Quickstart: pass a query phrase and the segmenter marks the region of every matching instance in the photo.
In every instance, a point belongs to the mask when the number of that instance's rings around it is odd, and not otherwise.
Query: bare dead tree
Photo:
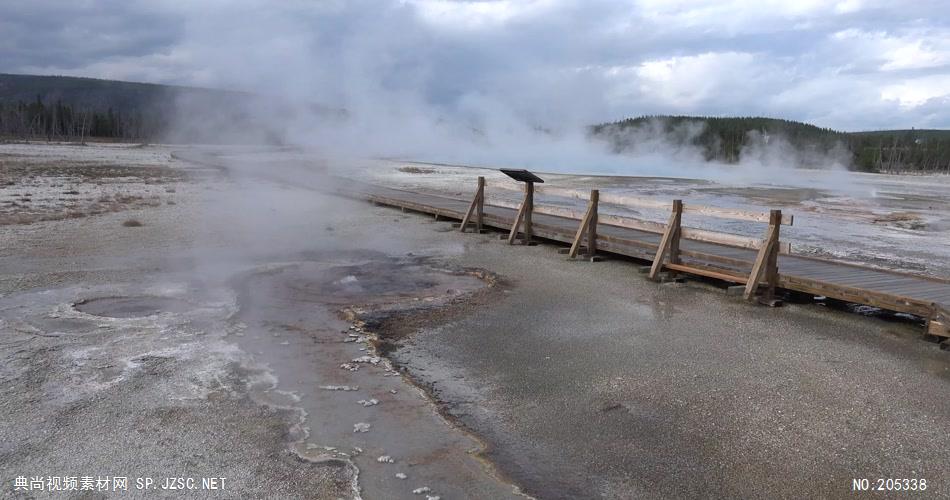
[[[88,118],[89,118],[88,114],[88,110],[84,109],[79,112],[82,118],[80,132],[80,144],[85,145],[85,137],[87,129]]]

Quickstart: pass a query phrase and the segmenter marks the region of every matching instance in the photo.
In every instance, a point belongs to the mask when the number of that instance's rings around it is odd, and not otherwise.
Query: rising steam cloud
[[[589,125],[618,117],[610,105],[610,88],[602,73],[582,69],[571,71],[544,64],[542,53],[529,53],[511,57],[499,51],[520,51],[510,32],[457,20],[448,28],[427,21],[419,2],[357,1],[296,2],[278,9],[254,2],[210,2],[189,11],[181,51],[191,67],[202,68],[190,79],[208,86],[239,89],[261,97],[247,98],[237,110],[190,99],[179,103],[178,137],[194,137],[196,130],[222,135],[221,141],[242,143],[270,142],[294,146],[333,160],[375,157],[393,157],[487,166],[511,165],[549,171],[717,178],[764,166],[770,170],[805,163],[840,168],[846,165],[837,157],[825,158],[795,149],[780,137],[757,142],[744,153],[739,166],[710,164],[687,138],[700,132],[702,123],[687,124],[669,131],[660,126],[625,132],[632,146],[619,155],[604,141],[590,139]],[[513,66],[479,74],[480,61],[494,56]],[[482,30],[488,47],[474,47],[459,31]],[[552,50],[569,50],[569,41],[552,44]],[[236,126],[249,116],[256,127]]]

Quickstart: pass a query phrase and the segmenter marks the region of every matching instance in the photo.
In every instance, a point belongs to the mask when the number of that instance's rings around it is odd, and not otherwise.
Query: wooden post
[[[478,233],[482,231],[483,214],[485,178],[479,175],[477,188],[472,201],[460,225],[460,231],[464,233],[474,211],[476,217],[476,227]]]
[[[673,200],[673,212],[676,218],[675,227],[675,232],[671,239],[669,251],[669,262],[673,264],[680,264],[680,245],[682,230],[682,224],[681,222],[683,210],[683,205],[681,200]],[[669,276],[675,277],[677,272],[671,271]]]
[[[479,175],[478,180],[478,202],[476,208],[476,232],[480,234],[483,230],[483,221],[485,192],[485,178]]]
[[[593,256],[591,245],[595,246],[593,251],[596,251],[596,226],[597,208],[599,200],[599,190],[592,190],[589,203],[582,219],[581,220],[570,249],[569,254],[570,258],[575,258],[579,251],[583,239],[586,231],[588,239],[588,255]]]
[[[665,231],[662,237],[653,262],[651,268],[649,276],[650,280],[656,280],[663,265],[663,260],[665,255],[669,250],[671,259],[671,263],[679,263],[679,243],[681,232],[681,223],[683,208],[682,200],[673,200],[670,218]]]
[[[592,259],[595,257],[597,248],[597,232],[596,232],[598,216],[599,190],[591,190],[590,199],[589,203],[591,212],[590,219],[587,226],[588,257]]]
[[[774,298],[779,279],[778,264],[778,258],[780,251],[780,233],[782,222],[782,214],[781,210],[770,210],[770,226],[774,226],[775,230],[772,236],[774,242],[769,255],[766,274],[766,279],[767,287],[765,296],[765,300],[771,302]]]
[[[769,226],[765,238],[762,243],[745,288],[744,298],[751,301],[754,297],[760,281],[765,278],[767,285],[765,300],[771,301],[774,297],[774,293],[778,282],[778,262],[780,230],[782,217],[781,210],[771,210]]]
[[[532,243],[533,231],[532,222],[534,187],[534,182],[525,182],[525,201],[526,209],[524,215],[524,235],[521,243],[527,245]]]
[[[522,244],[531,244],[532,234],[533,236],[531,215],[533,211],[534,182],[525,182],[525,195],[509,234],[508,243],[513,244],[517,236],[519,227],[524,223]]]

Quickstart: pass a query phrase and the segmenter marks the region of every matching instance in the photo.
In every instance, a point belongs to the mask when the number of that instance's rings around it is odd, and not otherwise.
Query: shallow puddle
[[[297,300],[317,301],[328,305],[375,304],[389,303],[429,297],[451,296],[476,290],[484,286],[483,282],[470,275],[436,270],[419,264],[385,260],[328,268],[324,266],[305,263],[283,271],[283,287]]]
[[[137,318],[155,315],[165,312],[182,312],[191,308],[186,302],[173,298],[150,296],[134,296],[132,297],[103,297],[84,300],[75,303],[74,308],[82,312],[98,316],[116,318]]]

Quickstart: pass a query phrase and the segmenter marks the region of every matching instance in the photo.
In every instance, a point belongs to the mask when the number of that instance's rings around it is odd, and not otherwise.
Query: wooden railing
[[[663,269],[673,273],[684,272],[714,277],[724,276],[707,268],[688,265],[681,260],[680,241],[685,239],[758,251],[745,284],[744,296],[749,300],[755,296],[761,283],[765,283],[764,300],[772,300],[778,281],[778,254],[790,252],[790,244],[780,241],[781,225],[791,226],[794,222],[793,216],[774,210],[763,212],[700,205],[684,204],[682,200],[674,200],[670,203],[650,199],[591,190],[588,194],[579,190],[535,185],[527,182],[523,188],[511,183],[492,183],[491,189],[524,192],[521,204],[493,198],[488,205],[518,210],[507,241],[514,244],[519,232],[523,234],[522,243],[530,243],[533,236],[532,213],[555,216],[580,221],[569,251],[570,258],[576,257],[586,242],[587,256],[595,257],[597,246],[597,224],[632,229],[662,235],[650,271],[650,278],[656,280]],[[762,239],[757,238],[684,226],[681,221],[684,215],[729,219],[768,224]],[[600,213],[600,203],[628,207],[670,210],[667,224],[637,218]],[[472,222],[481,231],[486,200],[486,185],[484,177],[479,177],[476,191],[460,227],[463,233]],[[586,209],[582,212],[568,208],[535,204],[534,198],[535,192],[546,195],[587,201]]]

